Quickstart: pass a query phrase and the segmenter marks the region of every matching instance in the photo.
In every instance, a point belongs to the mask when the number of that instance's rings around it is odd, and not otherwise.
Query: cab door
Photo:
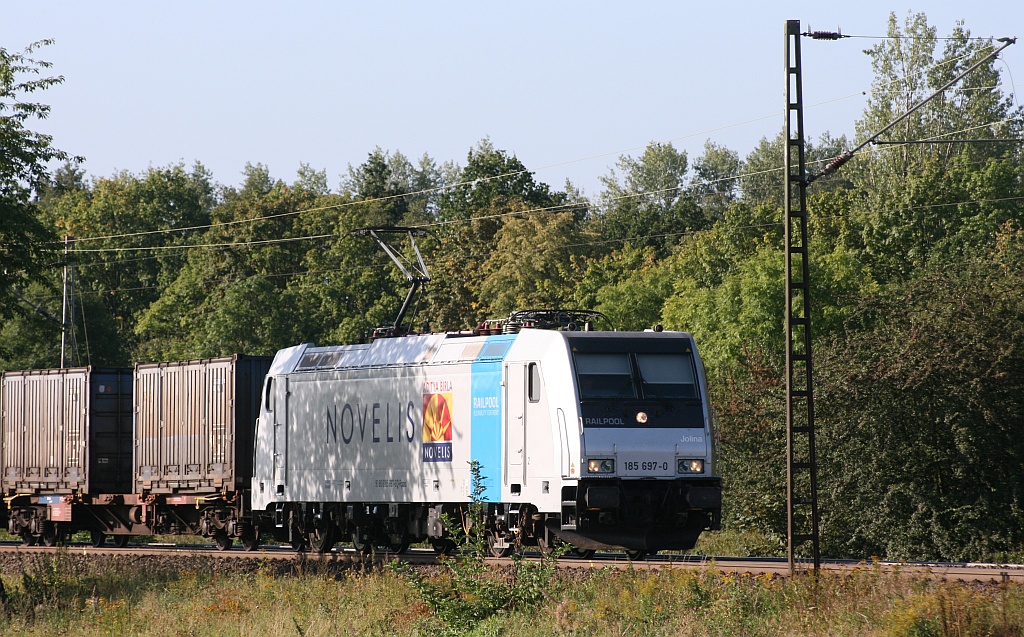
[[[505,424],[506,438],[505,442],[506,458],[505,485],[522,485],[525,476],[524,467],[524,460],[526,425],[526,366],[521,363],[508,363],[505,367],[506,382],[505,389],[506,420]]]
[[[273,449],[273,483],[275,487],[275,494],[284,495],[284,489],[287,484],[288,452],[288,377],[278,377],[272,390],[272,397]]]

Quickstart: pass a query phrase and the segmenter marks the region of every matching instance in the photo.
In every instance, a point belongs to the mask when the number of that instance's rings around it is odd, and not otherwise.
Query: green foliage
[[[717,382],[711,385],[711,399],[717,410],[721,451],[719,459],[723,478],[723,526],[730,529],[786,535],[785,426],[784,378],[778,362],[766,359],[764,351],[755,348],[745,352],[738,362],[717,374]]]
[[[828,552],[839,556],[876,554],[905,559],[978,559],[1022,544],[1024,523],[1024,449],[1016,428],[1024,416],[1022,374],[1024,367],[1024,304],[1022,300],[1021,231],[1011,230],[1001,240],[1002,250],[991,259],[978,256],[954,262],[933,262],[907,284],[864,299],[857,320],[872,327],[837,340],[822,353],[819,421],[822,425],[826,494]]]
[[[763,137],[757,146],[747,156],[742,165],[740,182],[743,201],[752,206],[769,206],[776,211],[777,218],[781,219],[784,196],[783,177],[785,138],[785,132],[781,131],[771,140]],[[810,140],[805,140],[805,161],[809,172],[819,171],[829,160],[841,155],[848,145],[844,135],[834,139],[826,133],[815,144]],[[843,187],[848,182],[839,175],[823,179],[815,185],[817,191]]]
[[[754,524],[746,530],[736,530],[743,526],[742,521],[734,520],[729,529],[703,532],[691,553],[695,555],[708,556],[774,557],[786,557],[787,538],[782,534],[772,531],[758,530]],[[753,522],[760,521],[760,517],[752,517]]]
[[[138,360],[140,343],[136,335],[136,323],[174,280],[185,261],[183,251],[170,249],[195,242],[204,233],[200,227],[209,224],[211,209],[215,202],[214,189],[209,172],[198,163],[189,171],[179,164],[165,168],[151,168],[141,176],[125,172],[96,181],[89,190],[63,189],[63,194],[51,196],[45,213],[48,220],[62,233],[81,240],[74,243],[72,257],[76,266],[78,292],[84,298],[91,298],[99,303],[87,317],[94,331],[115,332],[116,338],[95,342],[94,360],[126,365]],[[79,337],[88,329],[79,329]]]
[[[716,221],[722,218],[725,210],[739,199],[739,179],[743,164],[737,152],[707,140],[704,147],[704,152],[694,163],[694,180],[690,187],[690,191],[704,211],[708,218]]]
[[[688,158],[685,151],[676,151],[671,144],[650,143],[640,158],[621,156],[617,164],[622,176],[614,170],[601,179],[604,189],[592,223],[594,230],[600,238],[610,241],[628,240],[636,245],[652,247],[663,257],[678,240],[681,233],[708,227],[708,220],[687,189]]]
[[[28,124],[35,120],[45,119],[49,113],[49,105],[27,100],[27,94],[41,91],[63,82],[63,77],[38,77],[51,64],[31,57],[36,50],[51,43],[47,40],[34,43],[19,54],[0,47],[0,219],[0,263],[0,322],[5,322],[19,313],[24,314],[29,311],[20,300],[17,290],[33,283],[48,283],[44,265],[54,259],[55,235],[52,228],[40,222],[37,207],[31,199],[33,192],[41,189],[49,182],[48,162],[72,159],[67,153],[52,147],[52,137],[29,130]],[[4,344],[0,344],[0,355],[8,351]]]
[[[495,235],[495,249],[482,265],[478,297],[482,305],[489,307],[494,315],[503,316],[517,309],[567,307],[572,296],[576,274],[573,262],[565,257],[572,252],[569,246],[579,242],[578,224],[570,211],[542,214],[531,214],[507,219]]]
[[[438,576],[428,576],[404,563],[393,562],[389,568],[401,574],[420,595],[443,625],[429,622],[430,634],[447,635],[466,634],[490,618],[531,608],[543,602],[556,592],[554,585],[559,551],[543,557],[539,562],[528,561],[518,554],[512,556],[513,565],[504,573],[490,566],[486,561],[487,547],[483,526],[484,504],[481,499],[485,489],[480,462],[470,461],[472,480],[471,500],[462,519],[456,520],[446,515],[443,521],[446,529],[458,529],[457,544],[462,551],[458,557],[442,556],[437,559],[444,573]]]
[[[426,314],[432,324],[451,329],[470,327],[517,302],[529,302],[567,297],[565,281],[571,268],[563,265],[572,252],[561,248],[572,240],[557,235],[556,231],[572,232],[576,221],[574,206],[565,206],[566,194],[552,192],[549,186],[534,180],[533,175],[517,158],[497,149],[486,138],[469,152],[466,166],[450,178],[453,182],[437,199],[437,218],[442,224],[434,228],[434,239],[425,246],[432,256],[429,266],[432,278],[425,300]],[[524,236],[534,228],[542,233],[539,246],[523,246]],[[508,254],[499,254],[499,242],[504,242]],[[548,213],[571,211],[574,216]],[[556,277],[549,283],[544,280],[545,275]]]
[[[937,28],[929,25],[925,13],[908,13],[901,27],[894,12],[889,18],[888,37],[864,52],[871,58],[875,78],[864,116],[857,124],[858,138],[864,138],[880,130],[991,52],[993,40],[972,39],[969,31],[959,22],[947,40],[941,56],[935,57]],[[1002,94],[1000,79],[995,60],[989,60],[977,70],[901,122],[886,135],[885,140],[1016,138],[1021,130],[1021,109],[1014,109],[1012,99]],[[876,181],[876,191],[886,192],[898,189],[898,181],[921,164],[933,162],[943,166],[954,157],[965,157],[971,162],[1001,157],[1014,150],[1014,145],[994,144],[926,144],[896,146],[871,162],[870,173]],[[879,189],[879,180],[887,187]]]

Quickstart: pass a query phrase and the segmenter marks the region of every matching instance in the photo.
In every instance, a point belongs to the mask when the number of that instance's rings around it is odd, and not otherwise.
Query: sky
[[[401,152],[415,162],[426,152],[437,162],[465,163],[468,151],[483,138],[518,157],[537,179],[561,190],[567,179],[593,196],[620,155],[638,155],[649,142],[670,143],[697,159],[707,139],[745,155],[764,137],[773,138],[784,125],[784,22],[798,18],[803,30],[838,30],[853,36],[885,36],[890,11],[902,21],[911,12],[924,12],[943,37],[962,19],[973,36],[1024,36],[1024,11],[1017,0],[941,1],[747,2],[467,1],[328,2],[324,1],[33,2],[1,0],[0,47],[16,52],[35,41],[52,38],[56,43],[37,52],[65,82],[34,97],[53,108],[49,118],[30,127],[53,136],[55,147],[86,158],[83,166],[90,177],[106,177],[123,170],[138,174],[150,168],[200,161],[220,184],[240,185],[246,163],[264,163],[274,178],[293,182],[301,163],[325,171],[334,190],[350,165],[359,166],[375,148]],[[805,131],[814,138],[825,132],[852,137],[872,80],[870,61],[863,51],[881,40],[858,37],[833,42],[802,39]],[[1001,54],[1005,92],[1024,89],[1024,39]]]

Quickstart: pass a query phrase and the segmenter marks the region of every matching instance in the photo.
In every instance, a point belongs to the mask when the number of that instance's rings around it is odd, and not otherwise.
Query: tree
[[[428,316],[432,324],[448,329],[471,327],[491,315],[493,310],[488,303],[495,296],[481,295],[481,287],[485,279],[484,264],[495,254],[500,231],[507,219],[514,216],[545,215],[568,209],[576,216],[577,206],[567,206],[565,193],[552,192],[548,185],[535,181],[533,175],[515,156],[494,147],[486,138],[469,151],[466,167],[447,178],[451,183],[438,198],[437,218],[441,223],[434,228],[433,239],[424,244],[434,257],[429,265],[432,278],[426,297]]]
[[[665,265],[665,260],[658,258],[656,250],[651,247],[637,247],[629,242],[621,247],[599,258],[585,260],[586,270],[575,282],[574,298],[578,307],[598,310],[608,316],[615,329],[638,330],[650,328],[660,322],[662,310],[665,300],[673,292],[672,273]]]
[[[355,168],[349,165],[347,176],[342,177],[341,190],[357,200],[366,200],[385,214],[384,225],[408,225],[421,222],[432,215],[437,200],[436,189],[440,184],[441,176],[432,159],[427,155],[422,156],[419,167],[414,166],[403,154],[397,151],[393,153],[377,148],[368,155],[367,161]]]
[[[739,198],[739,181],[743,164],[736,152],[714,143],[710,139],[705,142],[703,155],[694,162],[694,179],[690,186],[690,191],[709,219],[718,220],[722,218],[726,209]]]
[[[751,206],[765,205],[779,211],[777,218],[781,219],[784,195],[783,176],[784,166],[785,132],[781,131],[773,140],[762,138],[757,147],[748,154],[742,165],[740,182],[743,202]],[[805,140],[805,161],[808,172],[819,171],[829,161],[845,152],[848,144],[844,135],[834,139],[826,131],[815,144],[809,139]],[[850,186],[843,173],[836,173],[815,183],[813,192],[817,193]]]
[[[38,220],[38,210],[32,199],[33,194],[49,182],[48,163],[52,161],[80,160],[52,146],[52,137],[32,131],[26,125],[33,120],[46,119],[50,106],[25,99],[28,94],[43,90],[63,82],[63,76],[40,77],[41,73],[51,67],[50,63],[30,57],[36,50],[53,42],[46,40],[29,45],[21,54],[0,47],[0,218],[4,219],[0,227],[0,321],[6,321],[17,313],[29,311],[19,300],[16,291],[34,281],[43,282],[47,280],[46,266],[54,261],[55,235]]]
[[[78,269],[79,292],[92,296],[100,302],[100,311],[90,315],[88,328],[98,332],[99,323],[113,322],[117,336],[92,348],[98,359],[130,365],[138,354],[137,322],[179,274],[187,256],[186,250],[169,250],[165,248],[188,245],[205,234],[216,199],[210,173],[199,162],[189,170],[182,164],[150,169],[140,175],[124,172],[94,181],[91,188],[53,186],[44,206],[44,217],[58,232],[75,238],[72,257]],[[67,175],[64,180],[74,182],[73,175]]]
[[[857,136],[862,139],[880,130],[991,52],[993,45],[991,40],[972,39],[968,30],[959,22],[948,39],[941,58],[935,59],[936,28],[929,25],[925,13],[908,13],[902,28],[893,12],[889,17],[888,37],[865,52],[870,58],[876,76],[864,115],[857,123]],[[942,94],[905,119],[887,134],[887,140],[1016,138],[1022,130],[1021,111],[1013,108],[1011,99],[1002,94],[1000,74],[994,60],[990,60]],[[886,190],[890,189],[919,164],[932,158],[943,165],[954,156],[966,153],[975,161],[1004,156],[1015,146],[1000,144],[915,144],[898,146],[882,152],[869,164],[871,176],[878,182],[891,184]]]
[[[1024,448],[1019,429],[1024,419],[1024,349],[1024,304],[1020,292],[1024,284],[1024,232],[1008,223],[989,252],[957,259],[932,261],[907,283],[863,298],[857,309],[855,328],[822,350],[818,388],[824,551],[835,556],[885,555],[891,559],[982,560],[1019,547],[1024,541]]]
[[[688,157],[685,151],[676,151],[671,144],[650,143],[638,160],[628,156],[621,156],[617,163],[619,172],[613,170],[601,179],[604,189],[599,198],[592,226],[599,237],[607,241],[629,241],[639,246],[652,246],[662,257],[678,242],[681,234],[707,227],[709,223],[703,212],[693,200],[687,188]]]
[[[190,247],[181,251],[179,259],[186,259],[173,273],[157,298],[140,311],[133,324],[139,347],[137,355],[144,360],[162,360],[223,355],[233,353],[268,354],[293,340],[291,331],[282,333],[283,322],[278,318],[294,308],[289,298],[282,296],[289,277],[301,273],[301,261],[308,247],[301,242],[277,240],[301,237],[297,213],[317,198],[310,190],[293,190],[281,181],[272,179],[265,165],[246,165],[246,180],[241,188],[224,188],[222,202],[207,213],[212,224],[193,242],[203,247]]]
[[[963,225],[973,226],[971,207],[948,207],[966,193],[964,175],[977,173],[976,167],[1001,161],[1020,168],[1020,144],[984,143],[937,143],[888,146],[849,165],[856,189],[865,193],[865,207],[877,212],[874,219],[865,219],[865,249],[886,252],[878,272],[883,279],[904,278],[927,259],[935,247],[941,245]],[[894,13],[889,16],[888,38],[866,51],[877,76],[864,115],[857,123],[857,136],[862,139],[886,126],[991,52],[993,41],[971,38],[969,31],[959,22],[946,43],[941,56],[935,57],[937,28],[930,26],[924,13],[909,13],[901,26]],[[888,141],[1018,138],[1024,130],[1024,114],[1002,91],[1000,73],[993,58],[902,121],[885,136]],[[1018,189],[1011,187],[995,198],[1012,198]],[[995,226],[990,224],[983,240],[990,240]]]
[[[535,213],[508,219],[497,232],[495,250],[480,268],[484,278],[479,287],[479,295],[482,304],[490,308],[495,315],[504,315],[517,309],[538,308],[564,308],[569,306],[576,277],[570,257],[573,243],[578,242],[578,225],[571,212]]]

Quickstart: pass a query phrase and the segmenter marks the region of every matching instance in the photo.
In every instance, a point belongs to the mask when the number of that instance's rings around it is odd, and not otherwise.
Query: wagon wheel
[[[537,536],[537,546],[541,554],[546,557],[552,555],[562,542],[552,535],[550,543],[543,533],[542,533]]]
[[[358,526],[351,534],[351,540],[353,547],[358,553],[369,554],[372,552],[373,546],[371,542],[367,541],[365,534]]]
[[[330,521],[326,520],[322,520],[310,530],[308,535],[309,543],[313,550],[319,554],[330,552],[336,542],[334,528]]]
[[[56,523],[51,523],[44,525],[43,531],[40,537],[44,546],[52,547],[63,543],[63,529],[59,528]]]
[[[485,532],[485,538],[490,555],[497,558],[502,558],[507,557],[512,553],[513,547],[507,545],[503,547],[497,545],[499,539],[495,531],[489,530]]]
[[[396,554],[403,554],[408,551],[409,546],[409,542],[390,542],[387,547],[389,552]]]
[[[230,549],[233,544],[233,539],[229,536],[225,530],[222,529],[215,532],[213,538],[218,550],[225,551]]]
[[[454,551],[457,545],[450,538],[433,538],[430,542],[436,555],[451,555]]]
[[[113,536],[113,540],[115,547],[120,548],[126,548],[132,536],[126,534],[124,535],[117,535]]]
[[[259,531],[257,527],[245,527],[241,536],[241,540],[243,547],[246,551],[254,551],[258,549],[259,545]]]
[[[633,561],[641,561],[646,559],[648,553],[644,550],[625,550],[627,558]]]
[[[98,548],[102,547],[105,543],[107,538],[106,534],[102,531],[92,530],[90,533],[90,542],[93,547]]]

